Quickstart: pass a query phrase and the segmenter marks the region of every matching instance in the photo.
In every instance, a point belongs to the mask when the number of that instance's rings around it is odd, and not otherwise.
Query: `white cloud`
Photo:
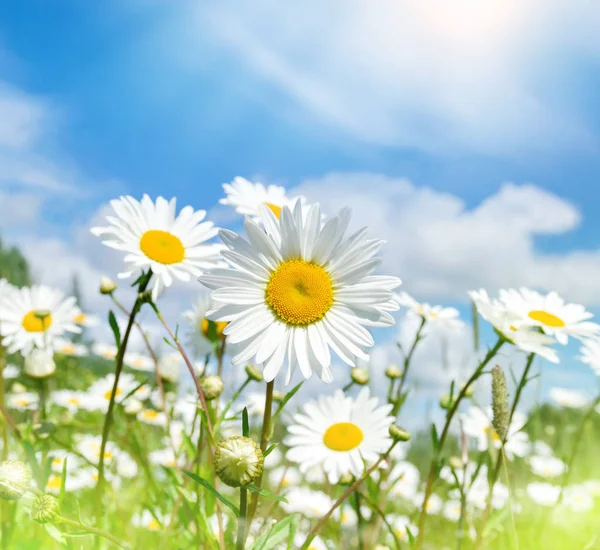
[[[315,125],[327,124],[357,139],[384,145],[415,148],[439,152],[475,151],[490,154],[510,155],[568,148],[589,149],[599,146],[584,117],[565,97],[572,65],[567,60],[599,56],[600,40],[596,31],[600,22],[600,12],[593,3],[582,0],[569,4],[539,0],[493,0],[481,3],[476,0],[397,1],[393,0],[284,3],[262,0],[246,5],[241,3],[200,5],[185,3],[173,41],[178,44],[186,65],[194,54],[200,67],[205,63],[205,44],[186,42],[192,34],[180,30],[193,24],[222,51],[231,53],[238,62],[229,66],[248,87],[256,87],[249,74],[266,83],[301,109],[303,121],[309,113]],[[268,102],[276,108],[287,109],[286,103],[272,98]],[[265,99],[265,90],[256,94]],[[197,18],[189,16],[195,8]]]
[[[535,238],[539,235],[561,235],[575,229],[582,220],[579,211],[566,200],[531,184],[523,185],[505,184],[494,194],[475,207],[468,208],[463,200],[457,196],[414,185],[407,180],[366,173],[332,173],[321,178],[306,181],[293,190],[321,203],[324,212],[335,213],[345,204],[353,208],[353,226],[368,226],[372,235],[387,239],[383,251],[383,270],[394,273],[403,279],[406,290],[420,298],[434,300],[466,300],[466,290],[483,287],[494,293],[498,288],[526,286],[557,291],[570,300],[600,306],[600,250],[577,250],[563,253],[543,254],[536,249]]]

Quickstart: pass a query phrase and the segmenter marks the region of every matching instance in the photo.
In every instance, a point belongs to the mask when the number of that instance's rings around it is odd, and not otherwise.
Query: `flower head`
[[[52,349],[43,349],[35,348],[25,356],[24,363],[24,373],[30,377],[39,379],[46,378],[53,375],[56,370],[56,365],[54,359]]]
[[[32,478],[32,474],[30,468],[22,462],[17,460],[6,460],[0,463],[0,498],[7,500],[17,500],[25,493]]]
[[[221,441],[216,448],[214,458],[214,464],[215,470],[220,479],[226,484],[232,487],[236,487],[246,485],[261,475],[263,469],[264,457],[260,448],[251,438],[240,436],[234,436]]]
[[[261,207],[264,229],[248,218],[245,222],[249,242],[231,231],[221,230],[220,235],[229,250],[223,252],[223,258],[231,265],[231,269],[215,269],[200,277],[202,283],[213,290],[211,296],[217,306],[206,316],[214,320],[229,323],[223,332],[231,344],[240,344],[241,351],[232,358],[235,365],[254,359],[255,363],[264,363],[263,375],[266,381],[273,380],[287,359],[287,383],[298,365],[305,379],[310,377],[314,368],[322,379],[328,382],[332,380],[330,348],[350,366],[355,366],[355,358],[369,359],[363,350],[375,343],[365,326],[390,326],[395,322],[389,311],[398,307],[392,299],[392,289],[401,284],[398,278],[370,275],[380,261],[374,257],[383,242],[366,240],[364,229],[345,240],[344,235],[350,219],[349,211],[345,210],[322,226],[319,205],[311,205],[305,213],[298,202],[293,211],[284,206],[279,219],[266,207]]]
[[[129,266],[128,270],[120,274],[120,278],[128,278],[141,271],[150,268],[154,275],[152,297],[155,301],[163,288],[171,286],[174,278],[184,282],[189,282],[192,276],[197,277],[206,269],[216,266],[220,247],[206,242],[217,234],[212,222],[203,222],[206,215],[205,210],[196,211],[190,206],[185,206],[176,217],[176,199],[167,200],[160,196],[154,203],[148,195],[144,195],[141,202],[127,195],[111,201],[111,205],[117,217],[107,217],[109,227],[95,227],[91,229],[93,235],[109,237],[103,244],[127,253],[124,260]]]
[[[60,512],[60,507],[58,499],[52,495],[48,494],[44,494],[35,498],[31,507],[31,516],[33,520],[41,524],[53,522]]]

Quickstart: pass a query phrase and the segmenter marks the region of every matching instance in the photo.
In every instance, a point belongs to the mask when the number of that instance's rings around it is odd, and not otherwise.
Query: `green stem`
[[[397,536],[393,527],[389,522],[386,517],[386,515],[382,509],[380,509],[376,502],[373,501],[367,494],[363,493],[359,493],[363,500],[365,500],[386,526],[391,535],[394,539],[396,550],[400,550],[401,548],[400,542],[398,536]],[[377,538],[373,538],[373,544],[376,544]]]
[[[247,506],[247,489],[243,487],[240,487],[240,514],[238,522],[238,528],[237,537],[236,550],[243,550],[245,543],[246,520]]]
[[[313,527],[309,533],[300,550],[307,550],[319,531],[339,506],[369,477],[390,454],[398,441],[396,440],[390,447],[371,467],[367,469],[361,477],[356,480],[353,484],[349,486],[333,505],[330,509]]]
[[[402,391],[404,388],[413,355],[419,342],[422,338],[422,332],[426,323],[426,318],[422,317],[421,323],[418,329],[414,340],[408,353],[404,359],[404,369],[396,393],[394,401],[394,406],[392,410],[391,415],[395,417],[398,415],[401,405]]]
[[[438,448],[435,450],[425,488],[424,497],[419,519],[418,532],[417,538],[415,546],[415,550],[421,550],[424,540],[424,529],[427,517],[427,505],[433,489],[433,484],[435,480],[437,471],[438,463],[446,439],[448,434],[451,422],[458,409],[463,398],[472,385],[481,375],[484,368],[496,354],[506,340],[502,337],[500,337],[493,348],[489,350],[485,357],[475,370],[471,377],[462,388],[457,397],[451,409],[448,411],[443,429],[438,441]]]
[[[357,490],[354,494],[355,505],[357,517],[357,530],[359,546],[359,550],[364,550],[365,545],[364,544],[364,524],[362,515],[360,507],[360,494]]]
[[[104,538],[110,541],[117,546],[125,550],[129,550],[130,549],[129,545],[125,542],[102,530],[89,526],[87,526],[79,522],[68,519],[61,516],[56,516],[56,523],[61,523],[75,527],[79,529],[82,529],[92,534],[94,534]]]

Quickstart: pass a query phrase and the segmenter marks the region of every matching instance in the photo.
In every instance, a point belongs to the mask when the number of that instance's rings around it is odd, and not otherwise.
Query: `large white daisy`
[[[18,351],[26,355],[35,347],[42,348],[52,346],[53,340],[67,332],[81,332],[80,328],[73,322],[73,318],[80,312],[73,297],[65,298],[62,292],[43,285],[35,285],[31,287],[11,290],[4,298],[0,310],[0,333],[3,337],[2,344],[7,347],[9,354]]]
[[[355,357],[369,360],[363,349],[375,344],[366,326],[392,326],[395,320],[388,311],[392,302],[392,289],[400,284],[399,278],[370,275],[381,260],[374,257],[384,241],[365,239],[365,228],[344,239],[350,216],[349,210],[345,209],[321,226],[321,213],[318,205],[309,206],[304,213],[298,202],[293,212],[287,207],[282,208],[280,220],[264,205],[261,212],[264,229],[246,217],[245,224],[249,242],[230,231],[222,230],[219,234],[229,249],[221,253],[232,269],[213,269],[200,278],[202,283],[213,290],[211,295],[216,307],[206,315],[211,319],[230,323],[222,330],[231,344],[240,344],[241,351],[233,357],[233,364],[241,364],[254,358],[257,364],[264,363],[264,379],[271,382],[280,370],[287,355],[287,383],[298,365],[305,378],[311,377],[313,367],[322,379],[328,382],[332,380],[330,348],[347,364],[355,366]]]
[[[239,214],[251,216],[256,219],[260,218],[260,212],[261,206],[265,205],[279,218],[283,206],[289,206],[291,209],[299,198],[290,198],[286,196],[286,191],[284,187],[273,185],[266,186],[261,183],[253,183],[242,177],[235,177],[232,183],[223,184],[223,188],[227,196],[219,200],[220,204],[226,205],[234,207]]]
[[[378,399],[370,397],[368,388],[363,388],[356,399],[346,396],[340,389],[332,396],[322,396],[316,401],[310,402],[304,406],[304,413],[294,415],[295,424],[288,427],[288,435],[284,441],[290,448],[286,456],[288,460],[298,463],[301,471],[306,472],[309,468],[319,465],[323,467],[331,483],[337,483],[344,474],[349,473],[359,476],[363,471],[365,462],[374,462],[389,448],[391,441],[388,431],[394,420],[390,413],[393,405],[385,405],[378,407]]]
[[[129,196],[123,196],[110,203],[117,217],[107,216],[110,227],[92,227],[91,232],[98,236],[109,236],[108,240],[102,241],[109,247],[128,252],[123,261],[131,268],[118,276],[122,278],[130,277],[144,269],[151,268],[154,274],[153,299],[156,299],[163,288],[171,286],[174,278],[187,283],[193,276],[199,276],[203,270],[216,266],[221,245],[205,243],[218,233],[212,222],[203,221],[207,212],[203,210],[196,211],[190,206],[185,206],[176,217],[176,199],[167,200],[159,196],[154,204],[148,195],[144,195],[141,202]]]
[[[522,288],[518,291],[513,289],[499,291],[499,299],[506,309],[519,317],[519,322],[526,325],[539,327],[546,333],[552,335],[562,344],[567,344],[569,336],[581,339],[593,336],[600,331],[600,325],[588,321],[594,315],[586,310],[583,305],[566,303],[555,291],[545,295],[526,288]]]
[[[497,300],[491,300],[486,290],[481,289],[477,291],[469,291],[469,296],[475,305],[480,315],[510,342],[520,349],[528,353],[534,353],[554,363],[558,363],[559,359],[555,350],[549,346],[556,342],[552,337],[542,333],[534,326],[520,323],[520,317],[514,312],[509,310]]]

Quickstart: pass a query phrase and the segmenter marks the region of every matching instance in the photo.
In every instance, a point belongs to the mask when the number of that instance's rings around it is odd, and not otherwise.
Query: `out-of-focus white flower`
[[[600,340],[596,339],[585,339],[580,350],[579,360],[590,367],[594,371],[596,375],[600,376]]]
[[[16,365],[12,364],[7,364],[3,370],[2,375],[4,379],[13,379],[18,377],[20,373],[20,370]]]
[[[131,369],[143,372],[152,372],[154,369],[154,363],[151,357],[147,355],[141,353],[131,352],[127,352],[124,357],[124,363]]]
[[[437,515],[442,511],[443,507],[443,501],[439,496],[435,494],[431,494],[427,502],[426,508],[426,512],[431,515]],[[419,509],[422,509],[422,506],[424,498],[424,493],[418,493],[414,496],[413,501],[414,505]]]
[[[410,530],[413,536],[417,537],[418,531],[417,526],[410,522],[409,518],[407,516],[395,515],[391,515],[388,517],[388,521],[391,525],[397,538],[403,542],[408,541],[409,539],[408,531]]]
[[[577,512],[583,512],[591,510],[594,505],[594,500],[593,496],[584,484],[568,486],[564,491],[563,503],[566,506]]]
[[[556,477],[564,474],[567,468],[566,464],[561,460],[552,456],[531,456],[529,460],[532,471],[535,475],[546,478]]]
[[[56,371],[56,366],[52,350],[46,349],[35,348],[24,357],[24,373],[33,378],[46,378],[53,375]]]
[[[158,372],[161,377],[168,382],[175,383],[179,381],[184,363],[181,354],[177,352],[173,352],[160,357],[158,364]]]
[[[282,489],[299,485],[302,477],[298,469],[292,466],[279,466],[269,472],[269,481],[273,487],[281,487]]]
[[[527,492],[530,498],[537,504],[545,506],[554,506],[558,499],[560,492],[560,487],[549,483],[541,482],[536,482],[528,484],[527,488]]]
[[[114,360],[118,353],[118,348],[114,345],[97,342],[92,345],[92,352],[96,355],[108,360]]]
[[[313,490],[303,487],[297,487],[290,490],[286,495],[287,503],[281,503],[282,509],[288,514],[299,513],[311,519],[315,519],[320,518],[329,511],[333,504],[333,500],[327,495],[322,492]]]
[[[54,348],[55,352],[63,355],[79,357],[87,356],[89,353],[88,349],[85,345],[73,343],[72,341],[62,338],[58,338],[54,340]]]
[[[391,487],[390,491],[393,496],[403,498],[407,500],[413,500],[416,496],[420,478],[419,470],[410,462],[402,461],[396,464],[391,471],[389,477]]]
[[[136,527],[145,529],[151,532],[158,532],[164,527],[169,525],[170,516],[168,515],[157,514],[155,511],[156,516],[152,514],[149,510],[145,509],[141,514],[135,514],[132,518],[132,524]]]
[[[463,327],[464,323],[459,317],[460,315],[458,310],[452,307],[445,307],[438,305],[432,306],[427,303],[422,303],[418,302],[404,291],[393,295],[395,301],[402,307],[408,308],[409,312],[426,320],[427,324],[434,325],[449,329],[455,329]]]
[[[211,331],[214,331],[214,336],[221,341],[225,338],[223,331],[228,323],[210,321],[207,317],[207,313],[215,306],[208,293],[200,293],[191,310],[184,311],[183,316],[187,323],[189,328],[187,332],[187,343],[193,351],[194,355],[199,358],[203,358],[209,354],[213,353],[214,349],[211,339]]]
[[[81,311],[73,317],[72,321],[78,325],[88,328],[90,328],[98,326],[100,322],[99,318],[95,315],[87,314]]]
[[[12,409],[31,410],[38,408],[39,401],[39,397],[37,393],[29,392],[21,392],[19,393],[9,394],[7,398],[7,406]]]
[[[167,418],[164,412],[160,412],[153,409],[144,409],[137,414],[137,418],[142,422],[153,425],[158,426],[165,427],[167,423]]]
[[[461,516],[461,504],[460,500],[453,499],[448,501],[444,504],[443,511],[443,516],[447,519],[452,522],[458,522]]]
[[[549,394],[552,399],[558,404],[563,407],[572,408],[583,408],[589,403],[589,399],[577,391],[564,388],[555,387],[550,389]]]

